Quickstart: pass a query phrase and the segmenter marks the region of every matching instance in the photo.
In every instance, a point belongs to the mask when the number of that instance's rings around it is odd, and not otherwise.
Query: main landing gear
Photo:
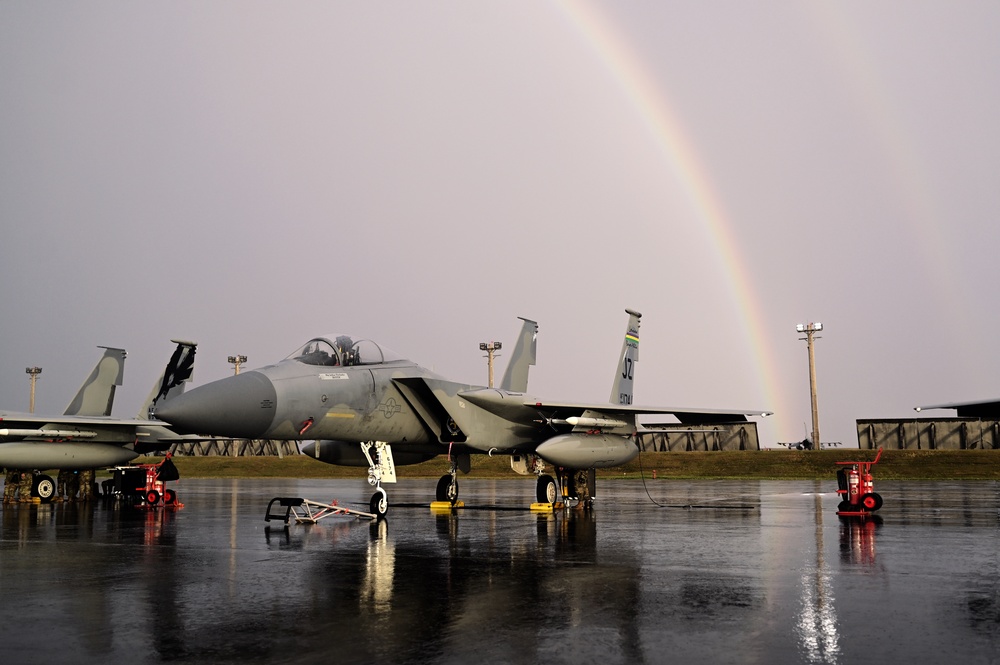
[[[34,475],[32,479],[31,496],[40,498],[41,503],[49,503],[53,498],[56,492],[56,484],[50,476],[38,473]]]
[[[545,472],[545,463],[538,456],[530,454],[513,454],[511,458],[511,469],[522,475],[533,475],[537,476],[535,502],[532,506],[532,510],[550,510],[562,501],[575,500],[587,507],[592,506],[596,477],[594,469],[582,470],[556,467],[554,476]]]
[[[449,473],[440,477],[436,487],[434,504],[446,504],[453,508],[462,506],[458,499],[459,494],[458,475],[459,469],[464,473],[469,473],[471,469],[471,457],[466,453],[455,453],[449,450]],[[443,505],[438,505],[437,508],[443,508]]]
[[[361,449],[369,464],[368,483],[376,489],[369,502],[370,511],[380,520],[385,518],[388,507],[387,493],[381,486],[381,482],[396,483],[396,478],[391,450],[388,443],[380,441],[373,442],[361,442]]]
[[[554,504],[558,497],[558,490],[555,479],[551,475],[543,474],[538,477],[536,485],[536,502],[543,503]]]
[[[438,481],[435,494],[435,500],[441,502],[447,502],[453,505],[457,502],[459,489],[457,477],[457,469],[453,463],[450,474],[443,475]]]

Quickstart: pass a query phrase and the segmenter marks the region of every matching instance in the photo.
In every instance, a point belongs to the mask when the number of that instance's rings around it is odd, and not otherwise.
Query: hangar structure
[[[296,441],[233,439],[210,438],[191,442],[174,443],[168,451],[174,456],[225,456],[229,457],[248,456],[273,456],[282,457],[286,455],[299,455],[300,451]]]
[[[933,450],[1000,449],[1000,418],[955,417],[949,418],[918,418],[903,419],[860,419],[856,420],[859,449],[875,449],[882,447],[888,449]]]
[[[641,451],[646,452],[728,451],[760,449],[756,423],[749,421],[727,423],[714,423],[710,425],[698,427],[679,423],[645,423],[638,431],[638,444]]]
[[[914,418],[896,419],[860,419],[856,420],[859,448],[873,449],[878,448],[924,450],[1000,449],[1000,400],[984,400],[984,401],[949,403],[914,408],[921,415]],[[932,410],[953,410],[955,417],[927,417],[922,414]]]

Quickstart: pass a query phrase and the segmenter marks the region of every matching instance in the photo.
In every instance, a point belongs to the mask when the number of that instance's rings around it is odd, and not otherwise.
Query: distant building
[[[859,447],[863,449],[875,449],[881,447],[888,449],[933,450],[990,449],[1000,449],[1000,419],[994,418],[987,419],[974,417],[926,418],[902,419],[860,419],[856,421]]]
[[[642,451],[647,452],[721,451],[744,450],[760,450],[756,422],[748,422],[723,423],[701,426],[695,426],[677,423],[666,423],[662,424],[644,423],[638,433],[638,443]]]

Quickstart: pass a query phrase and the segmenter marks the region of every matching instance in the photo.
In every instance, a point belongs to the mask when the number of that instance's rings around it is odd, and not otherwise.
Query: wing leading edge
[[[986,418],[1000,418],[1000,399],[997,400],[953,403],[937,405],[921,406],[915,407],[914,411],[921,412],[926,410],[949,409],[955,409],[957,417]]]

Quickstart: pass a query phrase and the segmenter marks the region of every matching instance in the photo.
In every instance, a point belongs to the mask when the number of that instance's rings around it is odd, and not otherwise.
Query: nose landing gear
[[[396,483],[394,464],[389,444],[381,441],[361,442],[361,449],[369,464],[368,483],[377,489],[371,498],[369,506],[372,514],[376,515],[378,519],[384,519],[388,509],[387,493],[381,486],[381,482]],[[374,455],[371,453],[374,448]]]

